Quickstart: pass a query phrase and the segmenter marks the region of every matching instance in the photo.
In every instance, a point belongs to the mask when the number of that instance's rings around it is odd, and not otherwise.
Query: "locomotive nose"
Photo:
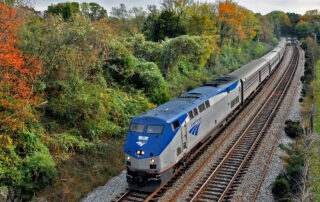
[[[136,180],[138,184],[143,184],[144,182],[144,177],[142,176],[138,176],[137,175]]]

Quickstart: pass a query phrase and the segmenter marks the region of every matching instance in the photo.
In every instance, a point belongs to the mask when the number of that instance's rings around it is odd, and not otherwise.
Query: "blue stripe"
[[[198,131],[200,126],[200,124],[199,124],[196,129],[195,135],[197,136],[198,135]]]
[[[246,88],[244,91],[244,92],[248,90],[256,81],[258,78],[258,77],[247,87]]]

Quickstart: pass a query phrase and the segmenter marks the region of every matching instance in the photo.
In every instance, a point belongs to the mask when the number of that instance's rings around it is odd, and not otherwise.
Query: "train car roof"
[[[192,90],[182,95],[181,96],[161,105],[149,111],[134,118],[135,119],[146,118],[151,117],[160,119],[168,123],[170,123],[176,120],[180,117],[184,115],[194,108],[201,104],[210,98],[221,93],[226,91],[227,87],[234,86],[240,80],[236,77],[232,76],[224,76],[213,80],[202,86]]]
[[[263,58],[267,59],[269,61],[275,57],[278,57],[278,52],[272,51],[268,53],[261,58]]]
[[[266,63],[267,65],[267,60],[263,58],[259,58],[259,59],[254,60],[251,62],[230,73],[229,75],[237,77],[243,79],[241,80],[245,80],[258,70],[264,66]]]

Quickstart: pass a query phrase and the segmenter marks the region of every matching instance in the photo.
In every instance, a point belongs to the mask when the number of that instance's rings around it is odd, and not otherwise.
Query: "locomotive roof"
[[[213,80],[203,86],[199,87],[188,92],[184,94],[179,97],[174,99],[140,115],[135,118],[144,118],[151,117],[158,118],[168,123],[170,123],[174,121],[202,103],[212,97],[224,91],[228,87],[238,81],[238,78],[231,76],[222,77]]]

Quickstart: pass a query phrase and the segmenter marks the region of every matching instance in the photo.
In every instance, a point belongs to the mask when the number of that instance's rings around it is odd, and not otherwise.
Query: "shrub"
[[[285,151],[287,155],[282,157],[282,159],[285,165],[285,167],[287,174],[287,179],[288,179],[290,183],[290,187],[293,193],[298,193],[301,182],[302,176],[302,170],[304,166],[304,158],[305,156],[303,152],[299,147],[299,145],[291,143],[290,143],[286,146],[282,144],[279,145],[281,149]]]
[[[209,59],[214,50],[215,45],[214,43],[214,39],[206,36],[180,36],[173,39],[164,42],[163,46],[161,50],[160,61],[160,69],[162,73],[166,75],[168,72],[173,71],[179,67],[179,61],[183,61],[189,63],[188,69],[190,70],[203,68]]]
[[[289,182],[285,176],[284,174],[279,174],[276,179],[274,183],[272,185],[272,192],[273,196],[276,201],[280,201],[284,202],[286,201],[290,201],[291,196],[290,195],[290,186]]]
[[[137,61],[137,65],[135,68],[135,73],[132,79],[132,81],[136,86],[139,89],[144,88],[146,93],[151,97],[156,88],[166,89],[168,88],[167,84],[162,75],[157,65],[153,63],[149,62],[143,62],[139,61],[138,63]]]
[[[128,43],[127,47],[133,52],[133,54],[136,58],[143,59],[150,62],[155,62],[159,60],[160,53],[161,51],[162,45],[163,44],[149,41],[146,41],[144,35],[140,34],[138,34],[133,37],[128,39]]]
[[[151,95],[150,101],[158,105],[162,104],[169,101],[170,100],[170,96],[167,89],[157,88],[153,91],[152,97]]]
[[[303,128],[301,126],[299,121],[296,121],[288,120],[284,123],[286,123],[285,131],[288,136],[292,138],[294,138],[301,137],[303,134]]]
[[[30,155],[35,152],[48,152],[47,148],[39,141],[39,136],[38,136],[33,133],[26,131],[22,132],[21,132],[13,136],[13,139],[14,137],[16,143],[15,148],[15,154],[21,157],[26,157],[24,156]]]
[[[23,194],[32,193],[43,188],[51,183],[55,177],[57,173],[55,168],[55,164],[50,154],[48,153],[42,153],[36,152],[36,153],[26,159],[23,165],[22,171],[23,171],[25,177],[24,182],[22,186]]]
[[[8,169],[3,172],[2,179],[2,183],[7,186],[13,189],[15,196],[24,199],[24,200],[29,199],[33,196],[35,192],[40,190],[44,188],[52,182],[57,174],[56,170],[55,165],[51,156],[48,152],[35,152],[35,153],[25,158],[24,160],[20,159],[15,161],[15,167],[8,167]]]
[[[118,41],[114,40],[113,40],[108,43],[108,44],[105,51],[103,52],[102,53],[101,58],[103,62],[103,70],[106,71],[111,74],[112,78],[116,80],[117,82],[122,83],[133,76],[134,72],[134,57],[123,44]]]

